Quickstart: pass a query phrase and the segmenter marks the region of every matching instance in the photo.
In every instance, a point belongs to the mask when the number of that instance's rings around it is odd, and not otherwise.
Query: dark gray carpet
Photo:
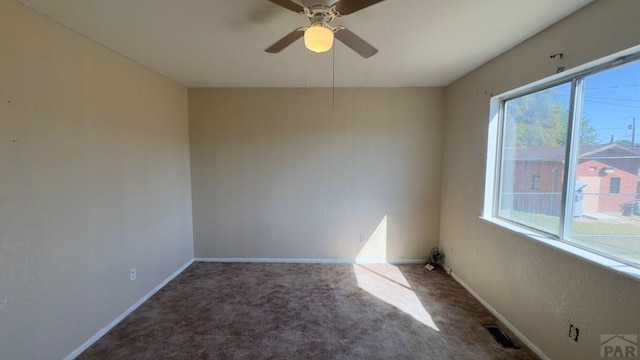
[[[427,271],[420,265],[279,264],[213,263],[194,263],[81,355],[77,359],[389,359],[538,359],[529,349],[503,349],[481,325],[498,321],[458,284],[441,270]]]

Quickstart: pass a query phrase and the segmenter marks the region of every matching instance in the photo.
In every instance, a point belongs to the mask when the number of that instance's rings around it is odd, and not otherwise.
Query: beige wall
[[[62,359],[193,257],[188,138],[188,105],[186,88],[156,74],[10,0],[0,0],[0,359]],[[139,275],[135,283],[129,281],[128,269],[135,266]]]
[[[490,93],[498,94],[553,74],[559,62],[548,58],[550,54],[561,52],[565,54],[564,65],[569,68],[639,44],[638,15],[640,11],[640,1],[632,0],[603,1],[596,2],[452,84],[446,90],[446,111],[443,169],[440,245],[447,254],[447,263],[457,275],[552,359],[598,359],[600,333],[640,333],[640,283],[501,229],[478,219],[483,207],[484,175]],[[582,330],[576,344],[567,338],[570,320]]]
[[[333,110],[331,89],[189,89],[189,100],[195,251],[196,258],[290,258],[352,260],[357,258],[424,259],[430,247],[437,245],[439,216],[441,143],[443,108],[443,89],[401,88],[396,89],[335,89],[335,110]],[[362,233],[369,242],[359,242]]]

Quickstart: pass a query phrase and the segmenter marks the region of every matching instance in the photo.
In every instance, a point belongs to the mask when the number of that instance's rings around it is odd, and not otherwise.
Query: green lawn
[[[616,223],[617,222],[587,221],[579,221],[574,221],[574,234],[579,235],[596,235],[600,234],[617,235],[629,235],[640,236],[640,221],[628,221]]]
[[[573,222],[573,229],[571,241],[581,245],[613,255],[621,259],[640,265],[640,216],[634,216],[626,217],[620,216],[614,219],[608,220],[595,220],[584,217],[575,218]],[[513,220],[535,228],[541,229],[554,234],[558,234],[559,222],[559,218],[547,215],[513,211],[506,217]]]

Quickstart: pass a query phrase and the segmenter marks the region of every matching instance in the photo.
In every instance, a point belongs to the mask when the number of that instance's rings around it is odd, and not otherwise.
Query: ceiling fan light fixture
[[[278,53],[298,40],[300,37],[304,37],[305,47],[310,51],[316,53],[323,53],[333,49],[334,39],[338,39],[342,43],[366,59],[376,54],[378,50],[370,44],[343,26],[331,24],[334,19],[352,13],[385,0],[268,0],[273,3],[308,18],[311,24],[307,27],[300,27],[286,35],[264,50],[268,53]],[[309,8],[299,2],[313,4]]]
[[[318,53],[323,53],[328,51],[332,48],[334,40],[334,34],[332,30],[326,27],[321,24],[314,24],[305,31],[304,36],[304,42],[307,49],[313,52]]]

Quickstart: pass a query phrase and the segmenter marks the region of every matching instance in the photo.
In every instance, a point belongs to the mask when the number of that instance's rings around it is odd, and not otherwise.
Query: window
[[[573,74],[559,74],[546,81],[542,81],[493,98],[488,149],[487,184],[484,216],[506,226],[520,228],[539,234],[550,240],[555,240],[640,268],[640,204],[638,190],[640,186],[640,132],[636,132],[636,120],[640,123],[640,52],[588,68],[584,67]]]
[[[531,189],[534,190],[540,190],[540,176],[538,175],[533,175],[531,181]]]
[[[620,192],[620,186],[621,178],[617,177],[615,177],[610,179],[609,192],[611,194],[619,194]]]

